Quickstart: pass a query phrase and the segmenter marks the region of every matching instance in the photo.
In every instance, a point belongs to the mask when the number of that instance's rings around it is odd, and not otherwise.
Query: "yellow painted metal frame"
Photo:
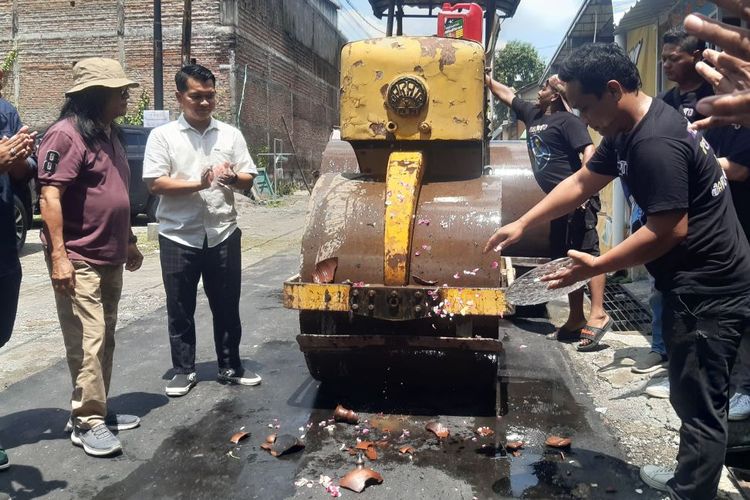
[[[348,141],[361,140],[482,140],[485,125],[484,106],[484,74],[485,58],[483,46],[477,42],[436,37],[384,37],[353,42],[344,46],[341,55],[341,85],[340,104],[341,138]],[[388,87],[403,77],[411,77],[423,83],[427,92],[427,103],[417,115],[400,116],[386,105]]]
[[[350,285],[338,284],[327,284],[305,283],[299,282],[297,276],[284,283],[284,295],[283,297],[284,307],[291,309],[331,311],[338,312],[346,312],[350,310],[349,301]]]
[[[384,255],[384,285],[399,286],[407,285],[409,281],[409,272],[410,252],[414,221],[414,214],[416,209],[424,168],[422,152],[394,152],[390,154],[387,170],[385,202]]]
[[[299,275],[291,278],[284,283],[284,307],[289,309],[346,312],[350,310],[350,297],[351,285],[345,284],[320,284],[299,282]],[[440,301],[444,303],[442,309],[444,313],[457,315],[468,316],[480,315],[485,316],[501,316],[509,311],[503,288],[455,288],[443,287],[437,289]]]

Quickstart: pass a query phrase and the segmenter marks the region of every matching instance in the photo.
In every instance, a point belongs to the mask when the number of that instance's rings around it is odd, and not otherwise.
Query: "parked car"
[[[149,133],[153,129],[139,126],[126,125],[121,127],[123,133],[124,145],[126,152],[130,169],[130,192],[131,216],[134,217],[141,214],[145,214],[149,222],[156,222],[156,211],[158,204],[159,198],[149,192],[142,178],[144,154],[147,140]]]
[[[131,214],[133,218],[141,214],[145,214],[149,222],[156,222],[156,209],[158,205],[158,197],[149,193],[142,179],[143,162],[146,143],[151,128],[129,125],[122,125],[121,129],[123,134],[123,145],[125,149],[131,174],[129,190],[131,207]],[[25,242],[27,232],[31,228],[34,212],[38,213],[38,198],[35,179],[31,179],[28,183],[13,183],[16,209],[16,229],[17,245],[20,252]],[[37,144],[41,142],[44,133],[40,133]]]
[[[14,198],[15,211],[14,216],[16,231],[16,243],[19,252],[22,249],[25,243],[28,230],[30,229],[33,221],[33,207],[37,205],[37,200],[36,185],[33,176],[29,181],[25,182],[11,181]]]

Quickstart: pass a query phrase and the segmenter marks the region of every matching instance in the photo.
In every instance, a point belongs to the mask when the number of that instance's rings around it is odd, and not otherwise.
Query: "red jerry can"
[[[452,5],[445,2],[442,6],[442,10],[438,15],[438,36],[442,37],[451,38],[467,39],[482,43],[482,27],[483,9],[477,3],[460,3]]]

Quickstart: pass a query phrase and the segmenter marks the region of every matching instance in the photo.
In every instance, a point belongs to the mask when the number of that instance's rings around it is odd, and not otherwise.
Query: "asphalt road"
[[[411,388],[402,378],[373,383],[371,373],[363,373],[347,387],[322,387],[308,375],[304,360],[294,340],[298,327],[296,314],[281,307],[280,283],[296,269],[299,257],[291,251],[264,260],[244,270],[241,308],[244,332],[241,350],[246,366],[265,378],[259,387],[239,387],[217,384],[210,315],[205,297],[200,299],[196,316],[199,333],[197,386],[186,398],[168,399],[163,387],[171,375],[164,308],[119,329],[110,405],[113,410],[141,415],[142,427],[120,433],[125,453],[113,458],[91,458],[72,445],[63,428],[68,417],[69,375],[64,361],[15,384],[0,393],[0,439],[13,461],[10,469],[0,473],[0,490],[16,498],[296,498],[331,498],[317,480],[321,474],[337,480],[354,467],[355,458],[341,448],[354,446],[356,439],[387,440],[376,461],[365,464],[383,475],[384,483],[368,487],[360,496],[373,499],[415,498],[454,499],[525,497],[531,498],[662,498],[639,481],[637,468],[624,462],[619,450],[561,349],[542,336],[553,328],[545,320],[519,320],[501,325],[506,352],[500,375],[501,386],[500,417],[470,390],[451,391],[444,381]],[[259,447],[270,432],[304,435],[305,450],[275,459]],[[361,425],[334,424],[327,422],[338,402],[360,413]],[[543,446],[548,434],[569,435],[574,443],[564,454]],[[449,428],[452,436],[442,441],[423,429],[429,421],[439,421]],[[527,443],[518,457],[502,452],[502,444],[516,436]],[[236,447],[228,438],[241,429],[251,434]],[[492,437],[475,437],[474,430],[483,425],[495,430]],[[397,450],[402,444],[414,446],[414,454],[401,455]],[[294,485],[302,477],[314,481],[313,487]],[[351,491],[342,490],[344,498],[357,495]]]

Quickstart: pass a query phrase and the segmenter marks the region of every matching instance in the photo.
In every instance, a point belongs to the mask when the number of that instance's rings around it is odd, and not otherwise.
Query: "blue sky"
[[[582,3],[582,0],[556,0],[552,3],[548,0],[522,0],[514,17],[505,21],[502,27],[498,47],[509,40],[519,40],[531,43],[539,52],[546,62],[553,56],[570,24]],[[385,29],[385,18],[381,21],[372,15],[372,10],[367,0],[338,0],[341,5],[339,13],[339,26],[344,35],[350,40],[382,36]],[[436,33],[437,19],[405,19],[404,24],[404,33],[410,35],[429,35]],[[616,11],[620,5],[635,3],[629,0],[615,0]]]

